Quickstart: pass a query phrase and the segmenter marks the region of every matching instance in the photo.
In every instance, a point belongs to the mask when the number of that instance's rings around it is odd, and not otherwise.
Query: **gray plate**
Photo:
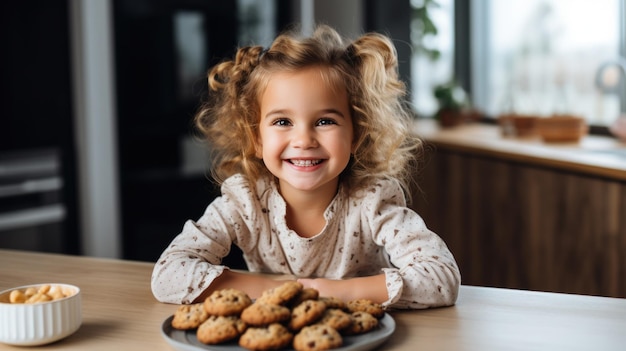
[[[218,345],[206,345],[199,342],[196,337],[196,329],[184,331],[172,328],[171,323],[173,316],[169,316],[162,324],[161,333],[168,343],[177,350],[182,351],[202,351],[206,350],[215,351],[248,351],[241,347],[234,341]],[[372,350],[388,339],[394,332],[396,325],[394,320],[389,314],[385,313],[383,317],[379,321],[379,325],[377,329],[364,334],[353,336],[343,336],[343,346],[332,350],[336,351],[363,351]],[[291,348],[286,348],[287,351],[294,350]]]

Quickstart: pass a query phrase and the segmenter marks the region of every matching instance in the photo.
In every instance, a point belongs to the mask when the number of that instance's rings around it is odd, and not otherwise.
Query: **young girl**
[[[302,38],[293,33],[280,34],[267,50],[257,46],[239,48],[234,59],[218,64],[209,72],[210,97],[195,117],[196,124],[214,151],[213,162],[214,177],[221,185],[221,195],[212,202],[198,221],[186,221],[182,231],[166,249],[155,265],[152,278],[152,292],[162,302],[187,304],[202,301],[215,289],[237,288],[256,298],[263,291],[285,282],[268,275],[253,275],[232,271],[220,263],[234,244],[241,248],[249,271],[288,275],[325,296],[334,296],[347,300],[366,298],[392,308],[423,308],[455,304],[460,282],[460,273],[455,261],[442,239],[428,229],[419,215],[406,206],[405,195],[411,175],[409,165],[421,144],[410,132],[409,113],[403,105],[404,85],[398,78],[396,52],[390,40],[381,34],[367,34],[347,44],[333,29],[321,25],[310,38]]]

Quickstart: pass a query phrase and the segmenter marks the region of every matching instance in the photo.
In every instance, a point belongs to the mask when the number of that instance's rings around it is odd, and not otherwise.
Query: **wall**
[[[343,35],[349,38],[353,38],[362,33],[364,26],[364,5],[362,0],[346,0],[342,1],[326,0],[314,0],[314,20],[318,23],[328,24],[336,29]]]

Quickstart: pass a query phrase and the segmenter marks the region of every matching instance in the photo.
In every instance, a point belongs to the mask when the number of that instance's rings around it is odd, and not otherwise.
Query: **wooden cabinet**
[[[460,265],[463,284],[621,297],[626,297],[626,181],[607,178],[540,165],[436,144],[427,150],[418,178],[419,189],[413,193],[413,207],[422,215],[428,226],[444,238]]]

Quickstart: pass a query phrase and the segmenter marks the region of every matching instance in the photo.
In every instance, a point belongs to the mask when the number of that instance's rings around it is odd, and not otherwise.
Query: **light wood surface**
[[[395,334],[379,349],[389,350],[622,350],[626,344],[626,299],[622,299],[489,288],[462,286],[457,304],[452,307],[427,310],[390,312],[397,324]],[[81,288],[83,296],[83,325],[74,335],[51,345],[36,347],[16,347],[0,344],[2,350],[148,350],[173,350],[160,334],[161,323],[175,311],[175,306],[156,302],[150,291],[151,263],[0,250],[0,291],[22,285],[52,282],[75,284]]]

